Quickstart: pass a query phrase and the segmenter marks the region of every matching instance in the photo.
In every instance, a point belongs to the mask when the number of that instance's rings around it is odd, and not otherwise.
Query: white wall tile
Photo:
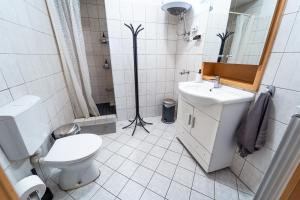
[[[300,53],[284,53],[278,71],[275,78],[274,85],[278,87],[283,88],[300,91],[299,87],[300,83],[299,76],[296,75],[300,73]]]
[[[291,13],[299,11],[300,3],[298,0],[288,0],[286,4],[285,10],[284,13],[285,14]]]
[[[300,99],[300,93],[298,92],[293,91],[284,89],[276,88],[276,90],[275,94],[273,98],[274,105],[273,105],[271,110],[270,117],[286,124],[288,124],[291,117],[295,112],[296,107],[299,105]]]
[[[283,54],[281,53],[271,53],[266,69],[265,73],[262,80],[262,84],[269,85],[271,85],[273,82],[275,78],[276,73],[278,68]]]
[[[299,48],[300,42],[300,38],[299,40],[298,34],[300,31],[300,15],[298,14],[295,21],[289,38],[287,43],[286,50],[284,51],[289,52],[299,52],[300,50],[300,46]],[[286,29],[286,33],[288,33],[287,31]],[[292,13],[291,15],[293,15]]]
[[[1,91],[0,94],[0,106],[3,106],[11,102],[12,100],[13,102],[13,100],[9,91],[7,90],[3,90],[5,91]]]
[[[283,52],[285,48],[291,32],[293,24],[295,20],[297,14],[295,13],[291,13],[293,14],[284,15],[282,18],[281,24],[278,31],[275,42],[274,43],[272,51],[275,52]]]
[[[72,122],[74,118],[68,95],[65,88],[66,86],[61,71],[62,71],[55,41],[51,27],[49,18],[44,1],[34,1],[36,2],[17,0],[1,2],[0,15],[0,35],[2,39],[0,41],[0,59],[1,63],[0,68],[0,106],[6,105],[12,101],[30,93],[38,95],[42,98],[42,105],[45,109],[47,105],[51,105],[51,116],[48,111],[44,112],[43,118],[48,124],[50,134],[52,125],[59,125],[55,121],[62,123]],[[30,174],[31,165],[28,158],[21,161],[15,162],[8,161],[1,150],[0,157],[0,162],[9,178],[13,183]],[[49,98],[53,99],[52,96],[59,96],[56,102],[52,101],[45,101]]]
[[[240,176],[240,178],[252,191],[256,192],[258,188],[260,183],[261,183],[263,176],[264,175],[253,166],[250,163],[246,162],[243,168],[242,172]]]

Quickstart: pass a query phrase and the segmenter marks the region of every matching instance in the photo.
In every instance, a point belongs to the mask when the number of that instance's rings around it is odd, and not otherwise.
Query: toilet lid
[[[56,140],[54,144],[44,159],[45,162],[59,162],[68,163],[79,162],[79,161],[87,158],[95,154],[99,149],[101,147],[102,141],[101,137],[97,135],[93,134],[77,134],[79,135],[74,135],[66,137]]]

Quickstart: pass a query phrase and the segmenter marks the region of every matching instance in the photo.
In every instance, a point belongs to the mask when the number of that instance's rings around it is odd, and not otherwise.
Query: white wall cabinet
[[[179,95],[178,102],[178,111],[176,125],[176,134],[178,139],[182,142],[185,147],[193,156],[206,172],[210,172],[230,166],[233,158],[236,147],[236,143],[234,136],[235,131],[242,117],[248,109],[249,105],[249,102],[245,102],[232,104],[216,104],[204,107],[197,107],[193,105],[186,99]]]

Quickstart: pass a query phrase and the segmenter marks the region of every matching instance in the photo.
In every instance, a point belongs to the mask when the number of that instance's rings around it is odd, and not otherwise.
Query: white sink
[[[204,106],[216,104],[230,104],[244,102],[248,102],[253,100],[255,95],[254,93],[249,92],[242,90],[222,85],[220,88],[214,88],[214,86],[212,82],[207,81],[203,81],[201,82],[180,82],[178,86],[179,91],[182,96],[188,101],[199,106]]]

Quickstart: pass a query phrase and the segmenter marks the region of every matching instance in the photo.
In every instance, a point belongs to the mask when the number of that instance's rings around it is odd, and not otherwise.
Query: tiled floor
[[[142,128],[138,127],[134,137],[131,136],[132,129],[123,130],[122,127],[129,123],[126,121],[117,122],[117,133],[102,136],[103,140],[103,144],[100,152],[96,159],[101,171],[100,177],[92,183],[78,189],[65,192],[60,190],[56,184],[54,176],[47,182],[54,194],[55,199],[79,200],[111,200],[115,199],[130,200],[161,200],[165,199],[174,200],[209,200],[213,199],[222,200],[249,200],[253,198],[253,193],[241,182],[237,179],[229,169],[222,170],[215,173],[207,174],[198,166],[175,137],[175,124],[167,125],[160,122],[160,118],[156,117],[152,118],[147,118],[146,121],[153,122],[152,126],[147,126],[151,134],[146,133]]]

